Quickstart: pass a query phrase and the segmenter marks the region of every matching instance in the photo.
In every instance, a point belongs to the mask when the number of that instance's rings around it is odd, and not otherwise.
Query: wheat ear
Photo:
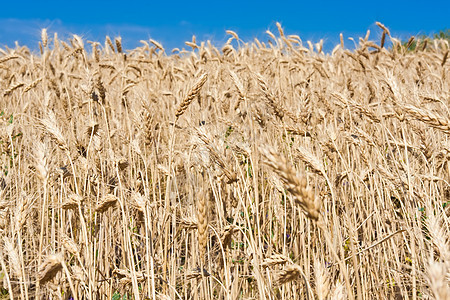
[[[122,42],[121,37],[116,37],[115,40],[115,42],[117,50],[118,53],[122,53],[123,49],[122,48]]]
[[[265,96],[266,102],[273,110],[275,114],[280,120],[284,118],[284,113],[283,109],[279,107],[276,102],[274,96],[270,90],[268,86],[268,85],[264,79],[260,74],[254,73],[254,77],[255,76],[260,87],[262,91]]]
[[[317,258],[314,261],[314,265],[315,285],[316,293],[319,300],[326,299],[330,290],[329,280],[328,275],[328,271],[325,267],[325,262]]]
[[[115,195],[111,194],[109,194],[104,197],[103,198],[101,202],[96,206],[95,211],[101,213],[105,212],[108,208],[115,206],[118,201],[118,199]]]
[[[298,204],[303,210],[307,217],[315,221],[318,221],[320,217],[319,205],[315,202],[314,191],[308,185],[305,177],[298,177],[285,158],[279,155],[272,149],[261,149],[262,154],[267,159],[263,162],[272,168],[274,172],[278,174],[280,178],[285,185],[286,189],[293,195],[296,204]]]
[[[186,110],[193,100],[199,93],[204,84],[206,83],[208,75],[207,73],[203,73],[196,81],[187,94],[187,95],[180,104],[175,114],[177,120],[181,115],[183,115]]]
[[[47,258],[39,267],[38,277],[38,281],[42,284],[43,284],[53,279],[62,268],[63,254],[61,253],[57,253],[59,254],[54,254],[47,257]]]
[[[204,259],[203,258],[205,254],[207,243],[207,228],[208,224],[207,207],[207,200],[206,193],[202,193],[199,198],[198,201],[197,205],[198,221],[198,240],[200,251],[200,259]]]
[[[21,265],[18,253],[11,240],[5,237],[4,240],[4,249],[7,254],[8,254],[9,258],[10,266],[15,276],[16,276],[21,279],[23,276]]]

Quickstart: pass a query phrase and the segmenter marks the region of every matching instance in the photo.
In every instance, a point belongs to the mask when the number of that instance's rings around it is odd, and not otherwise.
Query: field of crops
[[[186,41],[186,50],[168,50],[156,41],[142,41],[143,46],[126,52],[122,47],[120,38],[107,38],[104,44],[82,40],[78,35],[65,42],[43,30],[39,53],[31,53],[27,47],[0,48],[0,299],[450,299],[450,79],[447,40],[411,41],[403,43],[391,36],[389,29],[379,23],[380,31],[359,39],[357,49],[347,50],[354,43],[343,37],[331,53],[323,53],[322,43],[314,44],[283,32],[267,33],[267,40],[242,41],[236,33],[228,30],[230,40],[218,48],[208,42]]]

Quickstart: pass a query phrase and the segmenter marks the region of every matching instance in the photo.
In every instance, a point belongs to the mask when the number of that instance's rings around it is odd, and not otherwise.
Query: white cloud
[[[139,40],[147,40],[150,38],[156,38],[151,34],[155,32],[163,33],[157,28],[153,28],[130,24],[107,24],[103,25],[93,24],[65,24],[60,20],[24,19],[16,19],[10,18],[6,19],[0,19],[0,47],[5,46],[14,47],[16,41],[21,45],[25,45],[34,50],[38,49],[38,44],[41,39],[41,29],[46,28],[51,39],[56,31],[59,38],[64,40],[70,38],[74,33],[86,40],[90,40],[103,42],[107,34],[111,37],[121,36],[124,44],[126,48],[133,48],[140,45]]]
[[[46,27],[50,35],[55,32],[67,35],[68,31],[64,26],[60,20],[23,19],[17,19],[9,18],[7,19],[0,19],[0,45],[4,45],[12,47],[16,41],[21,45],[26,45],[31,48],[36,48],[41,38],[41,30]]]
[[[41,29],[46,28],[51,41],[55,32],[57,32],[59,39],[66,40],[72,37],[73,34],[77,34],[87,41],[97,41],[103,44],[107,34],[112,38],[117,36],[121,36],[124,49],[131,49],[143,45],[138,41],[145,40],[154,39],[163,44],[169,54],[171,49],[176,47],[180,48],[187,47],[184,43],[192,39],[192,35],[196,35],[198,41],[204,41],[209,40],[220,47],[227,39],[224,28],[214,30],[205,26],[192,24],[189,21],[183,20],[174,25],[146,26],[124,23],[120,24],[69,24],[57,19],[53,20],[45,19],[17,19],[10,18],[6,19],[0,19],[0,47],[14,47],[17,40],[20,45],[25,45],[33,51],[38,51],[38,44],[41,39]],[[251,42],[253,36],[241,34],[245,40],[247,36]],[[260,33],[264,33],[263,28]]]

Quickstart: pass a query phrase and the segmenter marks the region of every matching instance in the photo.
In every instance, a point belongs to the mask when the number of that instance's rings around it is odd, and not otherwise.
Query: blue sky
[[[219,47],[227,40],[225,30],[232,29],[245,41],[250,41],[255,37],[267,40],[266,30],[277,32],[275,22],[281,22],[286,34],[298,34],[304,41],[309,40],[316,42],[323,38],[329,49],[339,40],[339,33],[343,33],[346,38],[363,36],[368,28],[372,31],[371,39],[379,40],[381,33],[375,24],[376,20],[386,25],[394,36],[405,39],[412,35],[433,33],[450,27],[450,1],[384,1],[277,1],[202,1],[160,1],[75,1],[71,2],[57,1],[33,1],[24,0],[18,1],[3,1],[0,12],[0,47],[8,46],[13,48],[16,41],[33,49],[37,48],[41,29],[46,27],[51,36],[56,31],[60,37],[66,38],[73,34],[77,34],[88,40],[104,42],[105,35],[122,37],[124,48],[130,49],[140,45],[139,40],[155,39],[163,44],[167,49],[186,47],[183,42],[191,39],[192,35],[196,35],[198,40],[211,40]],[[352,42],[346,39],[346,43],[350,46]]]

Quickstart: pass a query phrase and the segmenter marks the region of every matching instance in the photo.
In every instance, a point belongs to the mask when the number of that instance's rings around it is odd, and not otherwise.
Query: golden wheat
[[[235,31],[226,31],[228,40],[220,47],[192,36],[185,49],[169,51],[156,40],[142,41],[142,47],[127,51],[120,37],[106,37],[104,43],[84,41],[79,35],[64,41],[42,29],[39,54],[22,47],[0,49],[0,187],[0,290],[7,298],[36,299],[68,298],[81,299],[112,299],[128,297],[143,299],[304,299],[333,299],[448,298],[450,180],[448,41],[438,39],[425,41],[412,37],[404,46],[383,23],[376,23],[376,31],[354,40],[357,49],[345,49],[344,36],[330,54],[322,41],[303,41],[277,23],[275,32],[267,31],[267,40],[244,41]]]

